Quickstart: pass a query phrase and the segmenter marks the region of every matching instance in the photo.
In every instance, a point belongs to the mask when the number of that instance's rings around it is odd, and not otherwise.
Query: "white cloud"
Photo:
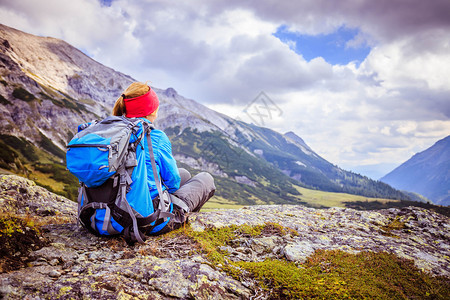
[[[415,86],[426,85],[425,88],[433,90],[436,89],[450,90],[450,82],[448,77],[450,61],[450,32],[435,38],[442,40],[443,47],[448,49],[444,52],[438,51],[437,53],[428,51],[420,51],[411,53],[412,43],[411,39],[407,38],[389,44],[381,45],[373,49],[365,61],[361,66],[361,72],[375,72],[378,80],[383,81],[383,87],[391,89],[414,85]]]

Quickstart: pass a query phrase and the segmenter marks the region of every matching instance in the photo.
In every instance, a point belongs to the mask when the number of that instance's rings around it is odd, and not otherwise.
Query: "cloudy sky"
[[[450,134],[450,1],[446,0],[327,0],[302,1],[274,0],[243,1],[239,0],[178,1],[86,0],[1,0],[0,5],[0,23],[31,33],[64,39],[98,61],[142,81],[150,80],[152,85],[159,88],[173,87],[182,95],[197,101],[221,112],[251,122],[243,111],[262,91],[271,99],[270,103],[279,109],[266,124],[281,132],[293,131],[303,138],[316,152],[329,161],[342,167],[377,179],[414,155]]]

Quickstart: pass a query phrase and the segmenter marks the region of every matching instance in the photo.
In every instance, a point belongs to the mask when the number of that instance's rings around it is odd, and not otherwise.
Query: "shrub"
[[[12,94],[15,98],[22,100],[26,102],[30,102],[36,99],[35,96],[23,88],[22,87],[18,87],[16,88],[15,88]]]

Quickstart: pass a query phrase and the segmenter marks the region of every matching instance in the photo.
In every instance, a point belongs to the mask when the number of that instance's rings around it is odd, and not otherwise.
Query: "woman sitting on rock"
[[[162,182],[162,188],[167,190],[171,195],[171,197],[176,197],[185,203],[191,212],[197,212],[214,194],[215,190],[214,179],[208,172],[202,172],[193,177],[186,169],[178,168],[175,160],[172,154],[172,149],[171,144],[166,134],[162,130],[155,129],[151,131],[151,139],[152,149],[156,163],[160,179]],[[139,82],[134,82],[129,86],[117,100],[113,109],[113,115],[118,116],[125,116],[128,118],[140,118],[146,122],[153,123],[157,117],[159,106],[159,100],[156,94],[147,84]],[[157,200],[159,196],[156,186],[151,164],[150,153],[146,153],[147,177],[150,189],[152,199]],[[167,232],[180,226],[173,218],[157,234]],[[175,213],[180,214],[184,216],[184,211],[176,206],[174,206]]]

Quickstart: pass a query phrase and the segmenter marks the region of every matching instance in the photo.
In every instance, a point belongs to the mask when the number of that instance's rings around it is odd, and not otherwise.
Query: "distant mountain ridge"
[[[385,182],[399,189],[418,193],[423,195],[431,200],[436,204],[445,205],[450,205],[450,136],[438,141],[431,147],[415,155],[388,174],[381,178],[381,181]]]
[[[41,175],[50,172],[50,177],[65,181],[64,189],[73,199],[76,189],[64,173],[65,146],[75,132],[78,124],[104,117],[110,113],[117,96],[134,80],[130,77],[94,61],[77,49],[58,39],[37,37],[0,24],[0,108],[2,112],[0,116],[0,144],[5,150],[0,153],[0,167],[20,173]],[[240,204],[289,203],[301,203],[301,196],[295,186],[301,186],[333,192],[344,192],[372,197],[399,199],[409,199],[406,195],[381,182],[374,181],[366,177],[343,170],[320,157],[299,137],[291,131],[283,135],[272,130],[233,119],[180,95],[172,87],[165,90],[155,88],[161,103],[156,125],[168,134],[172,142],[174,154],[181,165],[194,170],[208,170],[216,176],[219,197]]]

